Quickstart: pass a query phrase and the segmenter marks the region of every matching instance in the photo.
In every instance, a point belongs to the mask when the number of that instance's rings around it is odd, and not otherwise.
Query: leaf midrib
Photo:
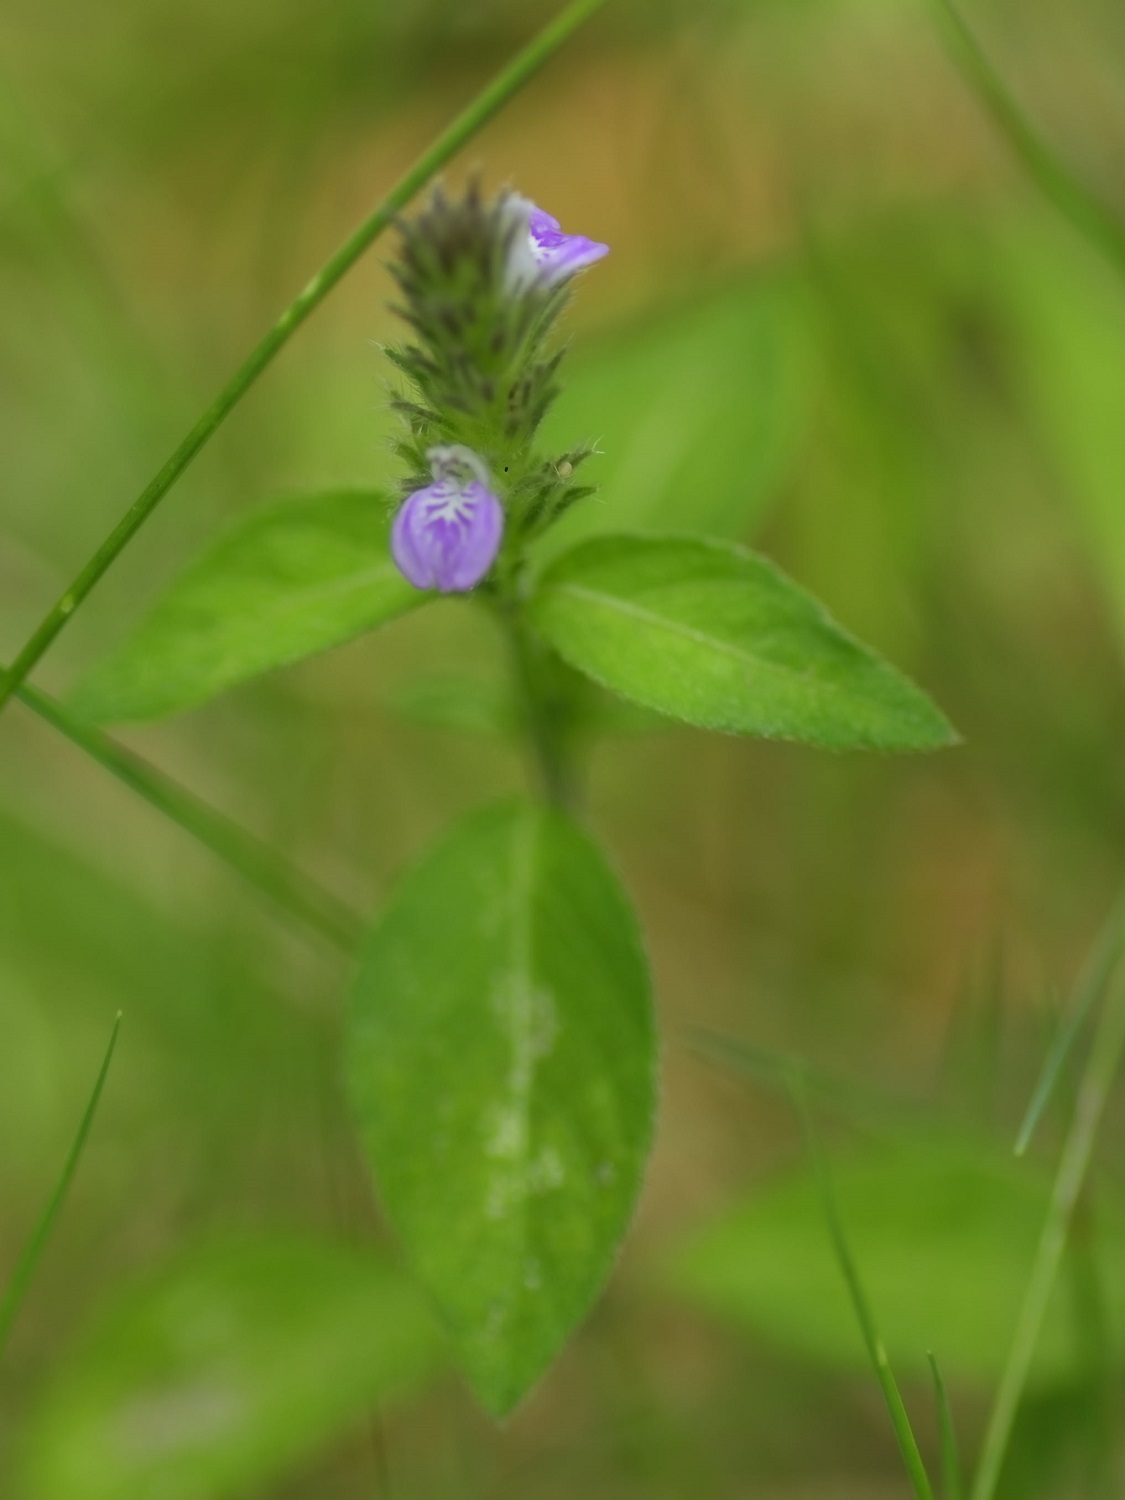
[[[533,989],[533,940],[531,921],[537,847],[537,814],[527,810],[516,822],[512,846],[513,921],[511,957],[513,984],[512,1069],[515,1077],[520,1057],[526,1058],[527,1076],[521,1092],[513,1091],[520,1116],[521,1155],[512,1165],[512,1172],[519,1172],[517,1203],[519,1230],[513,1240],[515,1259],[515,1280],[518,1284],[529,1241],[529,1194],[527,1190],[533,1153],[530,1121],[536,1059],[532,1052],[535,1017],[535,995]]]
[[[580,598],[620,614],[634,618],[668,634],[692,641],[714,652],[727,656],[743,665],[768,675],[807,682],[814,682],[818,689],[850,703],[856,703],[855,694],[845,687],[810,671],[803,672],[752,653],[718,637],[704,632],[668,616],[659,614],[615,595],[602,593],[583,585],[571,583],[554,583],[549,586],[557,592]],[[891,670],[873,657],[871,663],[889,678]]]

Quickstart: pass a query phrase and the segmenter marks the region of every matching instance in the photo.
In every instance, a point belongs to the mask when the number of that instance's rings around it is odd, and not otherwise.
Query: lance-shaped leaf
[[[488,810],[464,822],[399,885],[369,942],[353,994],[347,1052],[351,1101],[384,1203],[417,1273],[442,1313],[463,1368],[484,1405],[498,1416],[510,1410],[553,1358],[598,1293],[632,1214],[651,1142],[655,1097],[655,1046],[648,977],[635,919],[613,875],[590,841],[561,814],[521,802]]]
[[[567,661],[607,687],[640,704],[703,728],[794,740],[833,749],[923,750],[951,744],[956,738],[947,721],[918,688],[836,625],[824,608],[765,559],[730,543],[692,537],[607,536],[582,543],[547,569],[530,604],[533,621]]]
[[[258,1238],[210,1246],[181,1260],[109,1306],[79,1346],[63,1361],[32,1421],[22,1455],[20,1493],[33,1500],[217,1500],[259,1491],[385,1399],[408,1390],[436,1363],[442,1343],[425,1305],[402,1273],[368,1252],[317,1240]]]
[[[86,718],[104,723],[152,719],[197,705],[242,681],[340,644],[426,601],[430,596],[414,589],[397,571],[389,552],[390,499],[382,492],[355,490],[311,495],[283,502],[254,514],[198,559],[154,608],[137,630],[80,685],[72,706]]]

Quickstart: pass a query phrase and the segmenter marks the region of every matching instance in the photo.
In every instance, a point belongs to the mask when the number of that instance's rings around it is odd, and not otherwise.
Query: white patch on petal
[[[530,231],[530,220],[537,207],[532,201],[517,194],[511,194],[505,201],[504,206],[507,223],[514,226],[506,269],[506,282],[509,291],[514,292],[532,285],[538,280],[540,262],[539,249]]]
[[[475,509],[476,501],[458,490],[443,498],[432,498],[426,502],[426,525],[442,521],[447,521],[460,525],[467,524],[472,517]]]

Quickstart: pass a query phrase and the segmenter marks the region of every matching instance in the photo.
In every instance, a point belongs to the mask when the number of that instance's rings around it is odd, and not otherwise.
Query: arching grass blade
[[[67,1194],[89,1135],[116,1047],[122,1016],[118,1011],[96,1081],[66,1161],[41,1218],[0,1300],[0,1354],[2,1354],[13,1323],[41,1258]]]
[[[1043,1322],[1064,1254],[1073,1218],[1087,1175],[1097,1135],[1125,1046],[1125,983],[1120,980],[1107,996],[1079,1089],[1074,1114],[1057,1169],[1052,1196],[1005,1369],[991,1413],[970,1500],[993,1500]]]
[[[933,1379],[938,1416],[941,1453],[943,1500],[964,1500],[964,1489],[954,1421],[946,1387],[934,1354],[927,1352]]]
[[[1054,1093],[1066,1062],[1081,1031],[1103,997],[1125,944],[1125,896],[1118,901],[1095,942],[1081,973],[1067,1016],[1050,1050],[1018,1134],[1015,1149],[1017,1155],[1024,1154]]]
[[[1113,212],[1083,185],[1050,147],[1024,113],[962,17],[953,0],[934,0],[959,68],[1034,181],[1056,208],[1092,243],[1104,253],[1121,275],[1125,276],[1125,227]]]
[[[178,825],[308,927],[348,953],[353,952],[363,930],[363,920],[345,904],[290,863],[286,857],[99,730],[82,722],[49,696],[26,684],[19,692],[20,701],[118,779]]]
[[[702,1027],[687,1027],[682,1034],[684,1042],[700,1058],[790,1098],[793,1077],[798,1076],[820,1104],[847,1118],[877,1121],[904,1121],[941,1123],[943,1117],[939,1108],[924,1101],[919,1101],[814,1065],[795,1055],[756,1045],[742,1038]]]

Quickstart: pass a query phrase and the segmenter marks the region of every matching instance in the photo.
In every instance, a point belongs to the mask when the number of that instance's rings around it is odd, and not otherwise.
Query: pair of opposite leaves
[[[364,949],[353,995],[345,1053],[352,1106],[388,1212],[421,1281],[442,1312],[462,1366],[485,1405],[499,1415],[511,1409],[562,1346],[600,1288],[635,1207],[652,1138],[656,1095],[656,1041],[643,945],[626,897],[594,844],[562,814],[520,801],[480,813],[456,829],[395,890]],[[768,562],[741,547],[698,537],[610,536],[585,541],[546,567],[529,600],[530,620],[563,658],[597,682],[646,708],[704,728],[798,740],[828,748],[927,749],[952,742],[950,727],[921,691],[838,627],[821,607]],[[98,720],[151,717],[196,703],[252,675],[328,648],[428,601],[399,576],[387,552],[388,502],[373,492],[351,491],[298,499],[254,516],[193,567],[127,643],[80,688],[74,706]]]

